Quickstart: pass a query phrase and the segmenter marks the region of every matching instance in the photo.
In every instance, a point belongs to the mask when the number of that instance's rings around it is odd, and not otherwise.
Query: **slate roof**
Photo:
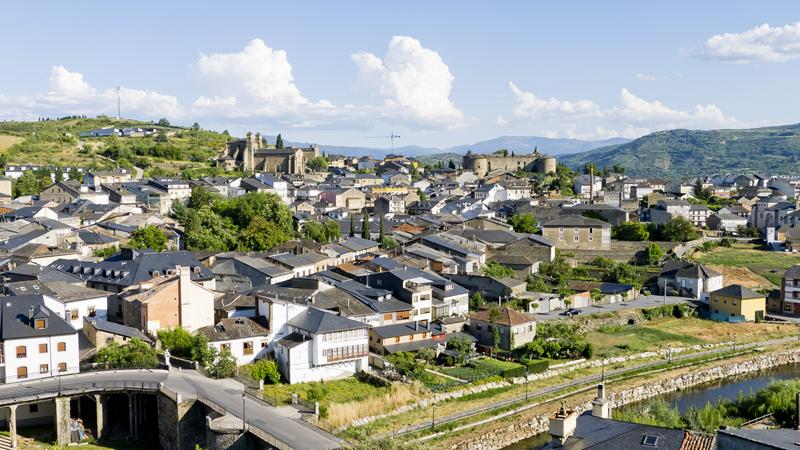
[[[291,326],[316,334],[368,328],[368,325],[335,314],[314,308],[308,308],[306,312],[295,317],[287,322]]]
[[[717,431],[718,434],[733,436],[744,441],[742,448],[746,448],[746,442],[752,443],[754,447],[761,448],[767,447],[777,449],[794,450],[798,448],[798,442],[800,442],[800,432],[793,429],[722,429]]]
[[[659,276],[662,277],[672,278],[676,277],[696,279],[706,279],[720,276],[723,275],[701,264],[675,260],[670,260],[665,263]]]
[[[445,334],[440,324],[436,323],[430,323],[426,324],[419,322],[408,322],[406,323],[394,324],[371,328],[371,330],[381,338],[390,338],[427,332],[431,334],[431,336]]]
[[[521,312],[514,309],[503,306],[495,307],[500,314],[499,319],[495,320],[495,323],[507,326],[513,326],[526,324],[536,321],[533,315]],[[486,308],[473,313],[470,317],[471,320],[477,320],[485,322],[492,322],[490,318],[490,308]]]
[[[716,295],[741,299],[743,300],[748,299],[754,299],[765,298],[766,295],[761,294],[743,286],[737,284],[733,284],[711,292],[710,295]]]
[[[787,270],[784,274],[784,278],[789,279],[796,279],[800,278],[800,264],[793,266]]]
[[[15,296],[26,295],[43,294],[56,299],[63,303],[103,297],[108,297],[109,293],[107,292],[68,282],[62,281],[55,281],[45,283],[41,281],[24,281],[20,282],[9,283],[5,286],[8,292]]]
[[[138,329],[120,324],[101,319],[85,317],[84,321],[90,324],[100,331],[130,338],[137,338],[151,344],[154,342],[150,338]]]
[[[555,227],[592,227],[609,228],[612,226],[607,222],[597,219],[586,217],[579,215],[565,215],[549,221],[542,224],[542,227],[546,227],[550,228]]]
[[[4,341],[12,339],[66,335],[77,334],[77,330],[73,328],[58,314],[47,308],[44,304],[43,295],[25,295],[27,296],[1,297],[0,316],[0,338]],[[36,329],[31,323],[28,315],[31,311],[34,318],[47,318],[47,327],[43,329]]]
[[[268,325],[266,320],[243,317],[238,317],[234,318],[224,318],[212,326],[207,326],[199,328],[196,332],[207,336],[210,342],[215,342],[240,339],[261,336],[266,337],[269,333]]]

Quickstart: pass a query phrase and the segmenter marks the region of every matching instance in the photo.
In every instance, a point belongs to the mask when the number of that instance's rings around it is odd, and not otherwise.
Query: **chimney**
[[[605,397],[605,388],[604,383],[601,382],[597,388],[597,397],[592,402],[592,415],[599,418],[608,419],[610,418],[610,405],[609,401]]]
[[[567,410],[562,403],[562,405],[559,412],[549,418],[549,432],[554,441],[558,442],[563,444],[576,430],[578,413],[574,411]]]
[[[29,326],[34,327],[33,319],[34,313],[34,307],[33,305],[29,305],[27,314]]]
[[[419,321],[415,321],[415,331],[418,331],[419,327]]]

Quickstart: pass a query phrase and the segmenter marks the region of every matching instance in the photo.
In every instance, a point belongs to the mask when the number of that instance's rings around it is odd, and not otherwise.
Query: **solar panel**
[[[658,436],[649,435],[645,435],[642,441],[642,445],[646,446],[655,447],[657,446],[658,438]]]

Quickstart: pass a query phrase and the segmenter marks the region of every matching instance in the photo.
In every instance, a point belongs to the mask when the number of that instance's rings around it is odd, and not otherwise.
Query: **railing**
[[[148,391],[155,392],[159,390],[160,382],[156,381],[130,380],[112,380],[94,381],[86,380],[85,382],[72,378],[64,382],[61,377],[57,377],[57,382],[51,377],[34,380],[26,380],[24,392],[12,390],[6,394],[0,389],[0,405],[5,405],[40,400],[40,399],[83,394],[94,392],[123,391],[127,390]],[[42,382],[53,382],[51,386],[29,386],[37,381]],[[14,385],[5,385],[11,387]]]

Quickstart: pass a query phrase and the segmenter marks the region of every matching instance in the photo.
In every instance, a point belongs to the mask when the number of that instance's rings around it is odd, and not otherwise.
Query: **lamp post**
[[[525,394],[525,401],[527,404],[528,400],[528,367],[526,364],[525,369],[525,389],[526,387]]]
[[[247,427],[246,422],[246,395],[244,391],[242,393],[242,431],[246,431]]]
[[[667,350],[668,359],[668,363],[671,364],[672,360],[672,349],[670,345]]]
[[[733,333],[733,350],[735,353],[736,349],[736,333]]]

